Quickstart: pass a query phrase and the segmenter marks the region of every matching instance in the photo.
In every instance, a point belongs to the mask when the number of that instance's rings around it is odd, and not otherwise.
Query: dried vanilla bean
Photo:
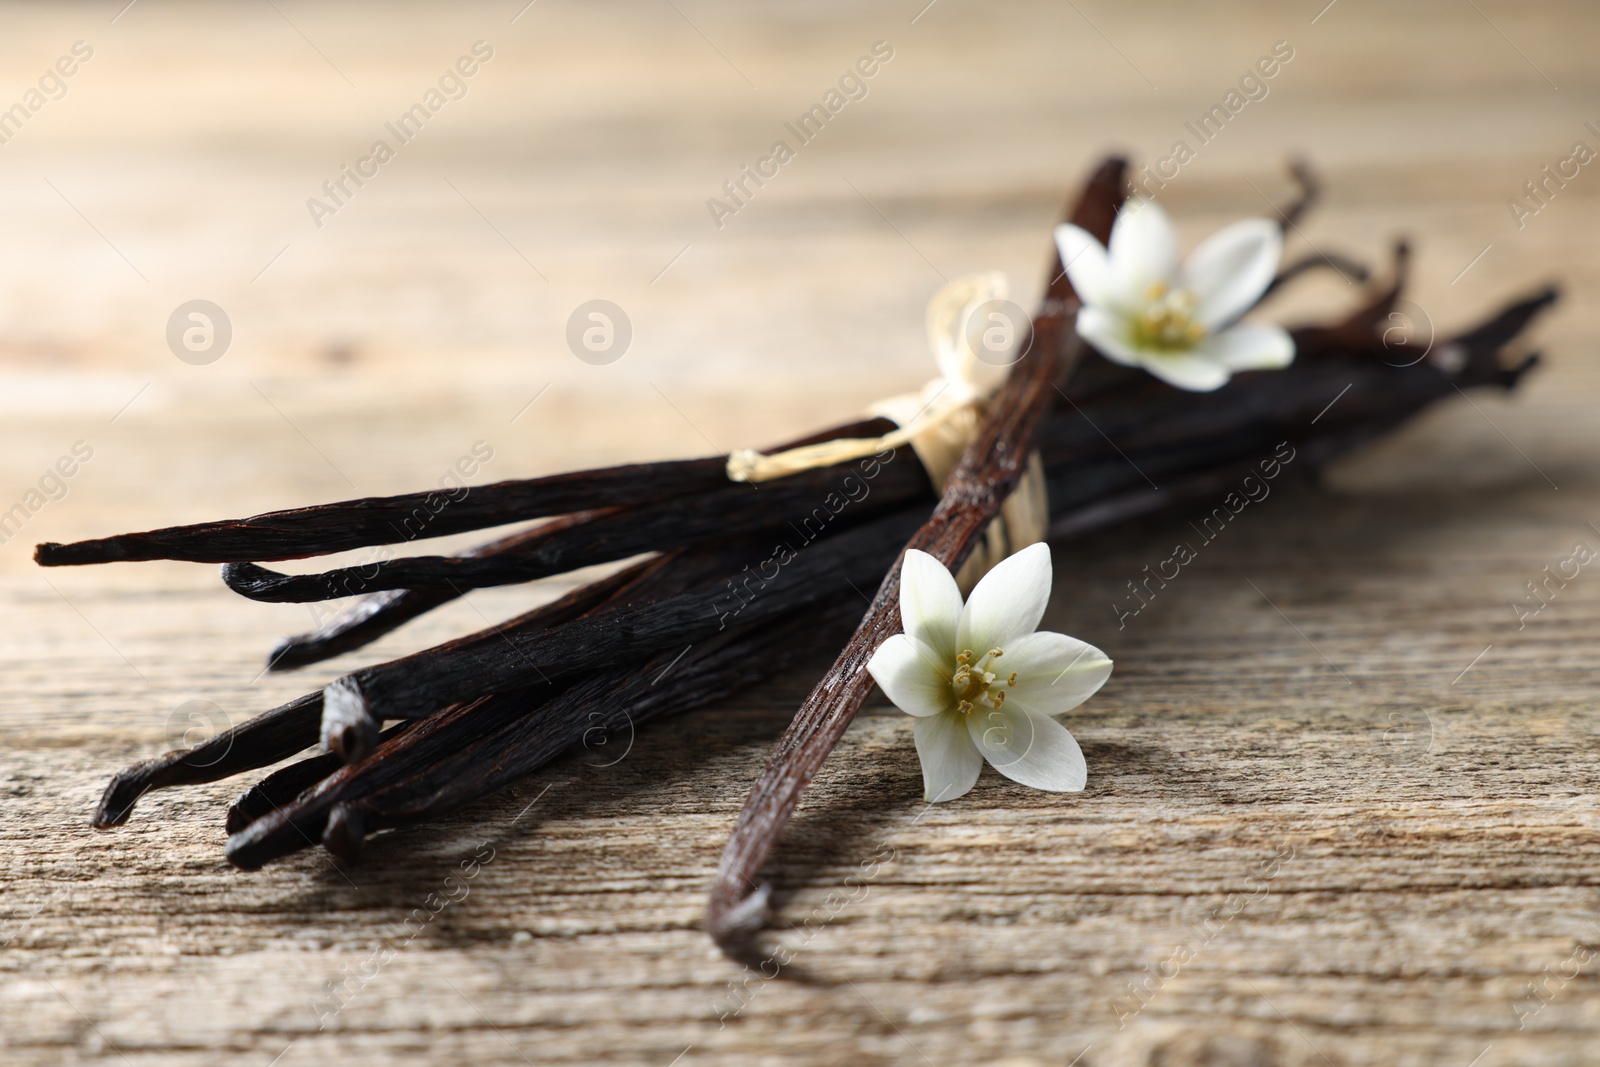
[[[93,825],[105,827],[124,823],[138,797],[150,789],[213,781],[286,758],[316,742],[324,711],[322,692],[307,694],[186,751],[170,753],[122,771],[109,783]],[[494,646],[487,658],[515,657],[519,675],[539,677],[537,663],[519,657],[515,646],[506,647],[511,636],[537,632],[573,618],[630,585],[663,561],[651,560],[569,593],[559,600],[484,631],[471,634],[386,666],[426,664],[435,659],[447,660],[475,647]],[[718,550],[719,570],[703,570],[704,593],[688,604],[704,617],[714,603],[728,601],[721,583],[741,575],[735,550]],[[767,598],[760,611],[751,612],[746,622],[781,610],[781,605]],[[667,645],[676,640],[676,633],[659,633],[652,639],[646,629],[645,638]],[[422,701],[436,708],[455,702],[443,697]],[[351,736],[352,755],[368,742]],[[897,535],[891,531],[871,539],[892,542]],[[761,542],[762,553],[752,556],[750,562],[759,561],[771,545]],[[398,671],[403,688],[405,670]]]
[[[335,768],[325,755],[280,771],[241,798],[230,812],[228,858],[237,865],[251,869],[319,840],[342,857],[353,860],[364,836],[378,830],[414,825],[439,817],[498,790],[549,764],[599,732],[633,732],[648,722],[719,700],[777,671],[833,647],[854,621],[855,607],[844,601],[816,605],[770,624],[727,631],[686,651],[662,652],[635,669],[612,669],[550,696],[514,691],[453,708],[414,723],[410,732],[386,742],[360,763]],[[283,795],[315,774],[319,780],[302,785],[291,801]]]
[[[357,811],[344,805],[348,795],[398,782],[414,774],[416,761],[425,765],[443,758],[500,727],[509,715],[527,715],[561,688],[543,680],[444,708],[411,724],[408,741],[374,739],[371,752],[357,752],[348,746],[275,773],[239,800],[231,811],[229,859],[240,866],[254,867],[323,836],[330,848],[343,853],[355,847],[363,835]],[[621,597],[646,601],[669,597],[732,567],[740,549],[723,547],[680,553],[664,559],[624,585],[615,585],[607,597],[590,597],[584,613],[594,612]],[[318,772],[331,761],[338,761],[332,773],[320,773],[285,803],[272,803],[278,795],[299,784],[310,763]]]
[[[724,456],[699,459],[625,465],[468,487],[353,500],[262,514],[249,518],[173,527],[64,544],[46,542],[35,546],[35,562],[45,567],[126,561],[169,560],[215,563],[242,563],[294,559],[371,546],[400,543],[592,509],[645,504],[713,490],[729,490]],[[798,444],[855,434],[872,420],[860,420],[803,438]]]
[[[437,716],[411,724],[412,728],[390,739],[357,762],[341,764],[297,792],[289,802],[276,805],[231,831],[227,852],[229,861],[248,870],[318,840],[325,840],[336,853],[348,853],[352,833],[358,840],[362,836],[348,811],[330,827],[330,816],[343,800],[342,791],[353,780],[370,790],[400,781],[409,769],[402,761],[386,757],[409,738],[413,749],[421,745],[423,759],[436,759],[486,734],[508,714],[528,715],[555,692],[554,686],[541,685],[501,693],[446,710]],[[241,818],[300,775],[296,767],[277,772],[258,796],[245,798],[235,808]],[[328,756],[314,757],[315,770],[321,771],[328,761]]]
[[[1036,432],[1056,397],[1055,382],[1076,363],[1084,348],[1070,332],[1078,303],[1057,257],[1054,275],[1023,351],[991,403],[990,414],[949,479],[934,513],[905,545],[881,583],[867,613],[833,665],[798,710],[755,783],[720,860],[707,909],[707,928],[718,943],[730,948],[765,923],[767,894],[754,882],[810,780],[820,768],[874,685],[864,666],[875,648],[899,629],[899,562],[910,547],[927,552],[955,572],[966,559],[978,538],[1023,475]],[[1119,159],[1106,162],[1091,179],[1070,218],[1092,232],[1116,212],[1103,206],[1120,202],[1126,165]]]
[[[268,670],[279,671],[298,668],[362,647],[410,621],[462,595],[463,591],[445,586],[422,590],[394,589],[362,596],[357,601],[313,632],[284,639],[273,650],[268,661]],[[530,544],[537,545],[553,531],[581,524],[599,513],[590,511],[558,517],[529,530],[524,530],[469,549],[457,555],[466,558],[492,557],[521,550]],[[364,593],[364,587],[350,588],[350,593]]]
[[[1313,252],[1282,269],[1274,278],[1262,295],[1262,301],[1279,289],[1307,273],[1321,269],[1333,270],[1349,281],[1355,283],[1366,283],[1371,277],[1366,266],[1344,256],[1333,253]]]
[[[124,769],[110,780],[91,823],[102,829],[125,823],[139,797],[153,789],[210,782],[283,760],[316,743],[323,714],[323,693],[319,691],[304,695],[221,733],[189,749],[171,752]],[[544,625],[565,621],[593,607],[640,579],[659,563],[651,559],[579,588],[497,627],[457,639],[439,648],[459,648],[497,640],[503,627]]]
[[[138,799],[150,790],[215,781],[285,759],[306,748],[316,740],[323,709],[323,693],[306,694],[221,733],[189,749],[177,751],[129,767],[117,773],[108,784],[91,822],[95,828],[108,828],[125,823]]]
[[[759,871],[810,779],[815,775],[874,684],[863,668],[872,651],[899,628],[899,556],[895,557],[865,617],[834,664],[800,708],[755,784],[721,859],[707,914],[708,928],[719,943],[731,944],[764,922],[765,894],[758,895],[755,909],[742,907],[755,885],[749,876]],[[995,402],[994,412],[948,482],[940,506],[903,546],[928,552],[954,571],[965,561],[977,539],[1023,474],[1033,434],[1051,401],[1059,357],[1056,353],[1067,308],[1036,317],[1031,350],[1013,369]]]
[[[254,785],[234,801],[226,814],[225,829],[231,836],[254,821],[290,803],[299,795],[346,766],[336,753],[323,752],[304,759],[273,772]],[[383,731],[379,739],[379,748],[404,732],[430,720],[410,720],[396,724]]]
[[[379,498],[367,498],[262,514],[249,518],[174,527],[65,544],[46,543],[36,546],[35,562],[46,567],[123,561],[176,560],[210,563],[249,562],[294,559],[377,545],[394,544],[621,504],[639,504],[726,486],[722,457],[701,459],[630,465],[482,485],[454,491],[438,490]]]
[[[365,646],[459,596],[455,590],[434,588],[426,591],[394,590],[362,596],[313,631],[284,638],[274,647],[268,658],[268,670],[283,671],[305,667]]]
[[[758,492],[732,482],[720,489],[645,506],[587,513],[586,520],[544,527],[526,534],[514,548],[490,554],[409,557],[308,575],[281,575],[251,563],[226,564],[222,578],[232,590],[252,599],[270,602],[306,602],[346,596],[352,591],[445,588],[461,591],[495,585],[518,584],[651,551],[662,551],[717,540],[729,540],[792,525],[798,531],[854,524],[890,511],[912,501],[932,498],[927,476],[908,449],[900,462],[882,463],[870,482],[861,479],[853,466],[822,468],[763,485]],[[853,502],[835,516],[819,503],[832,493]]]
[[[350,767],[327,776],[281,809],[266,812],[234,831],[228,854],[236,863],[253,867],[304,842],[306,835],[326,833],[332,820],[331,847],[348,850],[362,837],[360,813],[349,805],[357,793],[394,784],[416,772],[415,764],[439,762],[506,725],[506,719],[529,715],[562,688],[541,677],[538,684],[513,688],[444,708],[415,724],[415,729],[385,746],[350,760]],[[704,586],[708,580],[734,572],[750,545],[708,547],[676,554],[604,598],[591,597],[583,614],[596,616],[620,602],[659,602]],[[639,673],[631,668],[612,668],[585,683],[594,701],[604,702],[609,716],[639,711],[616,702]],[[241,797],[240,818],[298,781],[302,772],[290,767],[268,778],[260,795]],[[693,659],[697,664],[731,645],[750,644],[748,619],[745,626],[728,630],[705,642]],[[658,697],[678,691],[676,708],[690,707],[715,697],[719,690],[679,684],[657,693]],[[765,671],[760,662],[721,668],[733,679],[741,671]],[[483,769],[474,755],[465,758],[471,781],[479,781]],[[664,668],[652,660],[645,663],[652,686]],[[884,540],[878,567],[884,566],[896,543]],[[557,721],[558,749],[574,741]],[[324,755],[310,760],[320,769],[328,760]]]
[[[307,665],[359,648],[460,595],[460,590],[438,587],[424,591],[396,590],[367,594],[313,632],[283,639],[269,657],[269,669],[284,670]],[[877,437],[893,429],[894,423],[882,418],[870,418],[833,427],[768,450],[777,451],[841,437]],[[532,531],[526,531],[459,553],[467,557],[488,556],[520,549],[538,534],[556,523],[582,521],[585,512],[559,518]]]
[[[743,575],[721,575],[688,592],[654,602],[618,607],[550,628],[504,632],[504,644],[421,653],[381,666],[357,671],[330,684],[324,716],[342,723],[360,723],[364,739],[374,737],[379,720],[422,717],[439,708],[538,680],[554,680],[719,633],[731,618],[742,624],[771,619],[818,600],[850,594],[851,585],[870,581],[881,564],[883,546],[899,547],[925,514],[920,509],[868,522],[806,546],[757,587],[745,602],[732,580]],[[771,540],[749,544],[746,557],[751,567],[774,556]]]

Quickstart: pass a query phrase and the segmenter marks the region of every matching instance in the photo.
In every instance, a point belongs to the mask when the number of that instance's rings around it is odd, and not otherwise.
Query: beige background
[[[9,508],[78,440],[94,457],[0,552],[5,634],[0,725],[0,1058],[9,1063],[1008,1064],[1584,1064],[1599,1040],[1595,662],[1600,582],[1587,570],[1520,631],[1509,603],[1600,523],[1594,362],[1600,175],[1591,164],[1519,232],[1505,202],[1600,120],[1599,9],[1577,2],[1150,4],[721,4],[699,0],[475,6],[113,3],[0,7],[0,108],[82,39],[95,54],[0,152],[0,509]],[[1069,720],[1091,763],[1090,789],[1071,798],[1029,793],[990,774],[963,800],[924,813],[907,719],[870,708],[815,785],[782,851],[779,943],[798,953],[792,975],[752,979],[716,954],[696,925],[716,856],[763,753],[816,670],[642,734],[615,767],[569,761],[439,827],[389,836],[349,869],[314,851],[251,875],[223,863],[221,811],[239,783],[149,797],[126,829],[90,832],[86,818],[109,772],[180,742],[190,700],[210,700],[236,721],[361,663],[484,625],[561,586],[482,591],[350,658],[293,676],[257,677],[272,640],[313,623],[306,607],[250,605],[221,589],[211,568],[162,563],[40,572],[31,544],[430,485],[478,440],[494,448],[482,480],[759,444],[836,419],[928,375],[921,309],[944,276],[998,267],[1032,300],[1061,198],[1107,149],[1152,161],[1279,40],[1295,57],[1162,194],[1187,240],[1290,195],[1281,162],[1302,151],[1327,179],[1327,199],[1294,242],[1381,261],[1393,235],[1414,237],[1419,317],[1447,331],[1550,279],[1568,296],[1536,332],[1549,361],[1518,395],[1451,402],[1335,471],[1323,491],[1284,491],[1249,513],[1120,633],[1109,603],[1186,528],[1177,516],[1059,551],[1051,625],[1102,645],[1119,663],[1110,684]],[[879,40],[895,49],[869,89],[719,231],[704,204]],[[480,39],[495,56],[349,204],[317,229],[304,203]],[[626,308],[635,338],[620,362],[591,367],[566,349],[567,316],[594,297]],[[225,308],[235,339],[217,363],[192,367],[166,349],[167,316],[194,297]],[[389,931],[485,840],[496,852],[459,901],[403,946]],[[1322,277],[1273,310],[1287,320],[1337,315],[1357,294]],[[309,1004],[347,973],[371,976],[322,1031]],[[829,922],[828,895],[889,848],[894,854]],[[1160,987],[1136,1015],[1130,981]]]

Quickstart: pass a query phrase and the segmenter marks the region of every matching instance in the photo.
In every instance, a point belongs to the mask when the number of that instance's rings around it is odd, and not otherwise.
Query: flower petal
[[[983,762],[965,726],[965,716],[952,713],[916,719],[914,726],[914,737],[923,772],[925,789],[924,800],[930,803],[952,800],[968,792],[977,781]]]
[[[1005,648],[1005,654],[988,668],[1002,678],[1014,671],[1018,676],[1017,684],[1007,690],[1007,707],[1016,702],[1030,710],[1049,715],[1058,714],[1079,706],[1099,689],[1111,674],[1113,662],[1098,648],[1067,635],[1051,632],[1037,632],[1020,638]]]
[[[1241,323],[1208,338],[1201,344],[1201,353],[1232,371],[1281,368],[1290,364],[1295,356],[1294,342],[1287,331],[1276,325]]]
[[[1192,391],[1211,391],[1226,383],[1230,376],[1228,369],[1218,360],[1203,354],[1200,349],[1193,351],[1165,351],[1138,347],[1129,340],[1123,321],[1116,315],[1098,308],[1084,308],[1078,313],[1076,328],[1079,335],[1105,357],[1115,363],[1142,367],[1155,376],[1177,387]]]
[[[1127,339],[1128,333],[1125,320],[1118,314],[1100,307],[1083,307],[1076,317],[1076,330],[1078,334],[1104,356],[1114,362],[1130,366],[1139,365],[1146,357],[1146,351],[1136,347]]]
[[[1149,373],[1174,386],[1190,391],[1212,391],[1226,383],[1232,374],[1220,361],[1196,352],[1142,356],[1139,362]]]
[[[1051,554],[1047,544],[1040,542],[1023,549],[1000,562],[985,575],[973,590],[961,614],[956,643],[958,649],[972,649],[979,658],[990,648],[1003,647],[1036,629],[1043,616],[1051,590],[1052,578]]]
[[[1120,210],[1113,225],[1109,247],[1109,265],[1114,288],[1112,302],[1132,306],[1144,303],[1149,287],[1155,282],[1171,282],[1177,268],[1178,258],[1177,234],[1164,210],[1154,201],[1130,198]]]
[[[977,750],[997,771],[1017,782],[1037,789],[1058,792],[1083,790],[1087,776],[1086,764],[1078,744],[1066,728],[1047,715],[1008,705],[985,713],[982,708],[965,717],[968,731]]]
[[[905,634],[897,634],[884,641],[874,652],[867,665],[867,670],[892,703],[906,713],[915,716],[931,716],[951,708],[955,701],[947,676],[943,676],[936,667],[937,659],[931,649]]]
[[[1080,227],[1064,223],[1056,227],[1055,238],[1062,264],[1080,301],[1087,305],[1105,305],[1112,301],[1112,280],[1107,252],[1099,240]]]
[[[1257,302],[1275,275],[1282,255],[1283,237],[1278,225],[1262,217],[1240,221],[1222,229],[1201,243],[1187,259],[1181,272],[1181,285],[1195,294],[1199,302],[1195,316],[1211,330],[1225,325],[1237,318]]]
[[[962,597],[955,579],[946,567],[930,554],[915,549],[907,551],[901,573],[900,607],[904,631],[928,647],[941,659],[953,666],[957,626],[962,608]]]

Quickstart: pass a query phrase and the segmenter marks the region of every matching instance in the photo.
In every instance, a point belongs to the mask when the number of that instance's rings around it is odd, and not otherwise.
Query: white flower
[[[1057,226],[1055,237],[1068,277],[1084,306],[1077,315],[1077,333],[1111,361],[1141,367],[1172,385],[1197,392],[1220,388],[1235,371],[1281,368],[1294,360],[1294,344],[1287,331],[1273,325],[1235,324],[1235,320],[1258,301],[1276,273],[1282,252],[1282,234],[1277,224],[1262,218],[1247,219],[1228,226],[1201,243],[1180,267],[1176,234],[1165,212],[1155,202],[1132,198],[1120,209],[1111,233],[1109,251],[1086,231],[1069,223]]]
[[[1037,789],[1078,792],[1088,777],[1082,752],[1068,730],[1049,716],[1075,708],[1101,687],[1113,665],[1099,649],[1062,634],[1037,631],[1052,587],[1050,548],[1039,542],[1002,561],[980,580],[964,606],[953,575],[933,555],[908,550],[901,572],[901,611],[905,632],[889,638],[875,652],[867,668],[894,705],[916,718],[914,732],[928,802],[955,799],[973,788],[985,759],[1008,778]]]

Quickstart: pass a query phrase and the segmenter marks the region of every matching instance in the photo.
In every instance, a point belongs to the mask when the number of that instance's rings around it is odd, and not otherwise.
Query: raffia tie
[[[910,444],[937,491],[941,492],[986,417],[993,390],[980,387],[975,377],[978,359],[970,324],[974,313],[987,303],[1007,297],[1007,280],[998,272],[962,276],[944,286],[930,301],[926,318],[929,339],[940,374],[919,391],[878,400],[868,407],[867,414],[892,420],[900,428],[876,438],[841,438],[767,455],[746,448],[729,454],[726,473],[732,481],[760,482],[872,455]],[[1044,539],[1048,522],[1048,506],[1042,461],[1036,451],[1030,455],[1024,476],[985,530],[973,552],[956,576],[964,595],[1002,558]]]

